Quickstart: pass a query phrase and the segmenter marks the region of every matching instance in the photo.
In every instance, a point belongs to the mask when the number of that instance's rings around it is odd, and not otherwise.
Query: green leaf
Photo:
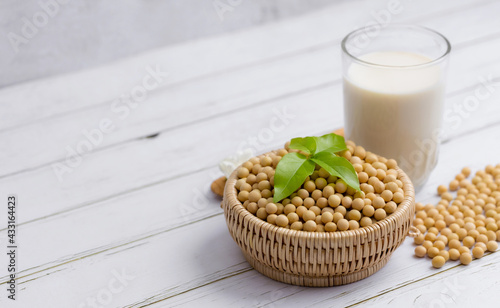
[[[327,172],[344,180],[347,185],[351,187],[357,191],[360,191],[359,180],[356,172],[352,164],[346,159],[342,157],[339,157],[332,153],[328,151],[323,151],[315,154],[311,159],[317,164],[324,168]]]
[[[331,134],[327,134],[320,137],[316,137],[316,149],[315,153],[319,153],[325,151],[335,153],[346,150],[347,148],[345,142],[344,137],[337,135],[333,133],[329,133]]]
[[[291,140],[289,147],[293,149],[301,150],[311,155],[315,153],[316,149],[316,142],[315,137],[305,137],[303,138],[295,138]]]
[[[274,192],[273,201],[278,202],[290,195],[302,185],[307,177],[313,173],[315,169],[315,163],[308,159],[306,156],[299,153],[287,153],[280,161],[277,166],[274,178]]]

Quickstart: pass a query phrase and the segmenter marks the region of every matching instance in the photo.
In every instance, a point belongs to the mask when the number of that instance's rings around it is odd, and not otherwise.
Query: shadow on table
[[[223,216],[220,225],[214,230],[207,230],[210,235],[211,240],[207,241],[199,248],[201,252],[211,251],[211,256],[195,265],[200,266],[205,275],[206,282],[202,284],[204,290],[199,290],[198,299],[203,302],[207,299],[210,303],[223,305],[234,304],[239,306],[288,305],[307,305],[315,303],[333,304],[339,301],[344,303],[357,302],[356,298],[352,298],[351,292],[353,288],[366,288],[371,284],[377,284],[377,277],[384,276],[384,268],[374,275],[359,282],[342,286],[322,288],[304,287],[290,285],[275,281],[261,274],[255,270],[246,262],[241,251],[229,234]]]

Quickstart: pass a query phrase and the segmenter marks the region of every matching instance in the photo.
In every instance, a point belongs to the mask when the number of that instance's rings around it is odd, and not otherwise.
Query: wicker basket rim
[[[404,200],[398,206],[396,211],[388,216],[384,219],[374,224],[354,230],[327,232],[310,232],[299,230],[294,230],[281,227],[271,224],[257,217],[244,208],[242,204],[237,198],[237,192],[235,185],[237,178],[237,171],[239,167],[232,172],[226,183],[224,191],[224,198],[228,205],[240,216],[242,215],[258,226],[274,232],[278,235],[286,237],[290,236],[303,239],[322,240],[327,239],[332,240],[339,240],[343,238],[350,238],[377,232],[382,230],[384,225],[393,225],[397,224],[396,217],[404,215],[405,212],[410,210],[415,197],[414,187],[411,181],[404,171],[397,166],[398,178],[403,182]],[[270,152],[263,154],[264,156]]]

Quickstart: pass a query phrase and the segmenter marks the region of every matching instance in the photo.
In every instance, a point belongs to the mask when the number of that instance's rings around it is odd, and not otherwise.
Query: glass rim
[[[432,29],[422,26],[417,25],[401,24],[394,24],[390,25],[383,26],[384,29],[391,28],[397,28],[404,29],[404,28],[426,32],[431,35],[439,37],[443,41],[446,46],[445,52],[441,55],[430,61],[421,64],[409,65],[392,65],[380,64],[367,61],[361,59],[351,53],[347,49],[346,44],[349,39],[361,32],[365,32],[367,27],[358,28],[352,31],[345,36],[341,43],[341,47],[344,54],[348,55],[353,60],[369,66],[390,68],[394,69],[405,68],[419,68],[424,67],[431,66],[443,61],[450,54],[451,50],[451,44],[445,36],[438,32]]]

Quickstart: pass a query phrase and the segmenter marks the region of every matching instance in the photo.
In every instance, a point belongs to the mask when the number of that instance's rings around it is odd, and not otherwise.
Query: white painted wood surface
[[[323,133],[343,125],[339,43],[346,33],[373,20],[371,13],[387,7],[387,1],[345,1],[316,12],[282,22],[153,51],[95,69],[0,89],[0,196],[15,192],[19,197],[19,300],[14,304],[6,299],[5,291],[0,291],[0,307],[91,307],[93,299],[100,307],[185,306],[250,306],[278,307],[376,305],[437,307],[468,306],[477,302],[492,304],[500,285],[498,277],[500,254],[490,254],[466,267],[449,261],[441,270],[431,269],[430,260],[413,258],[413,245],[409,239],[394,254],[387,266],[371,277],[350,285],[319,289],[295,287],[273,281],[259,274],[247,264],[227,231],[219,201],[209,190],[210,182],[220,175],[216,166],[221,159],[233,153],[242,143],[270,126],[277,113],[290,113],[295,117],[267,142],[254,150],[261,152],[278,147],[293,136]],[[496,16],[500,9],[498,1],[401,1],[404,10],[391,21],[427,25],[445,34],[453,44],[446,104],[450,117],[445,123],[446,138],[442,146],[439,165],[416,199],[422,202],[436,202],[435,189],[438,184],[447,183],[466,164],[475,170],[500,161],[500,86],[493,86],[491,95],[459,122],[451,118],[457,108],[482,85],[480,79],[500,76],[500,20]],[[68,147],[75,148],[84,138],[82,131],[95,129],[103,118],[111,118],[116,128],[83,156],[80,165],[58,179],[53,169],[54,163],[64,163]],[[111,110],[112,103],[141,83],[148,66],[161,68],[170,75],[125,117]],[[3,209],[0,213],[0,243],[6,244],[6,214]],[[7,256],[0,253],[1,283],[5,289]],[[123,271],[129,279],[115,280]]]

